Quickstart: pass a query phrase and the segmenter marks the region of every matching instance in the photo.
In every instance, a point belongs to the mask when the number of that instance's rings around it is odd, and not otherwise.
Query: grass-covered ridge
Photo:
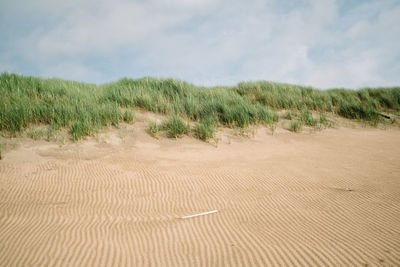
[[[56,79],[48,79],[4,73],[0,77],[0,131],[15,134],[23,132],[31,124],[48,124],[48,131],[57,131],[62,128],[69,129],[72,139],[77,140],[85,136],[94,134],[102,127],[112,125],[117,126],[123,120],[129,122],[133,120],[133,108],[137,107],[154,112],[174,115],[198,123],[194,130],[195,135],[206,140],[212,136],[217,125],[232,127],[245,127],[252,124],[263,123],[272,125],[279,120],[276,110],[294,110],[301,114],[300,120],[309,125],[316,123],[311,116],[310,110],[322,113],[331,112],[346,118],[364,120],[375,124],[382,120],[380,112],[400,112],[400,87],[352,90],[336,89],[323,91],[308,87],[262,81],[258,82],[244,82],[232,87],[200,87],[184,82],[171,79],[156,79],[152,78],[130,79],[125,78],[118,81],[101,85],[96,85]]]

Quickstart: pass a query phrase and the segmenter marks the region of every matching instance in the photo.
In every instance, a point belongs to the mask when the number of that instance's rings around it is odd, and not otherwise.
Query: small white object
[[[211,210],[213,211],[204,212],[196,214],[185,216],[181,217],[181,219],[185,219],[199,216],[206,215],[218,212],[218,210]]]

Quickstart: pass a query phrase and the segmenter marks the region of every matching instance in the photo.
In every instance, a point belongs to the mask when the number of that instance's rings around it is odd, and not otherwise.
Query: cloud
[[[39,53],[51,56],[55,54],[69,54],[86,53],[90,51],[101,52],[109,52],[121,45],[131,45],[142,44],[151,34],[161,31],[166,27],[174,23],[175,20],[159,11],[151,10],[140,4],[133,2],[116,2],[112,4],[104,2],[85,11],[79,10],[74,12],[55,28],[48,32],[38,40],[37,47]]]
[[[275,0],[254,0],[246,2],[235,0],[169,0],[129,1],[125,0],[109,1],[65,1],[57,4],[53,1],[41,0],[34,2],[17,0],[2,7],[0,22],[12,24],[11,28],[0,27],[7,39],[0,46],[1,71],[19,69],[23,72],[99,83],[111,81],[123,77],[158,76],[178,78],[205,85],[233,84],[245,80],[269,80],[308,85],[324,88],[399,85],[400,81],[398,73],[400,52],[400,32],[399,27],[400,5],[396,0],[352,2],[340,0],[306,0],[288,3]]]

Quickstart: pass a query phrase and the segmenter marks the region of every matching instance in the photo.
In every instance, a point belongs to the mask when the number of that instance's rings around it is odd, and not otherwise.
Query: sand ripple
[[[139,148],[133,153],[128,149],[91,160],[83,160],[70,153],[64,159],[49,157],[42,161],[20,162],[0,162],[0,266],[279,266],[325,266],[400,265],[400,195],[399,132],[381,131],[382,135],[365,135],[359,130],[347,130],[347,144],[342,144],[343,136],[334,131],[312,137],[291,135],[275,136],[273,141],[264,142],[259,140],[223,145],[217,149],[206,144],[192,145],[186,150],[176,150],[176,144],[160,149],[158,145]],[[179,217],[218,209],[217,213],[186,219]]]

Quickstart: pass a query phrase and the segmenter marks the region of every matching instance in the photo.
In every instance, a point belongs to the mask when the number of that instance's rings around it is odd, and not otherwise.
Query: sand
[[[273,136],[267,128],[258,128],[253,137],[223,137],[216,146],[187,137],[177,140],[162,138],[154,139],[145,132],[144,126],[139,123],[125,129],[124,134],[112,130],[96,140],[91,139],[74,144],[59,145],[42,141],[26,141],[18,148],[5,153],[0,163],[0,266],[277,266],[324,266],[375,265],[400,266],[400,129],[343,128],[296,134],[279,129]],[[183,219],[182,217],[215,210],[219,212]]]

